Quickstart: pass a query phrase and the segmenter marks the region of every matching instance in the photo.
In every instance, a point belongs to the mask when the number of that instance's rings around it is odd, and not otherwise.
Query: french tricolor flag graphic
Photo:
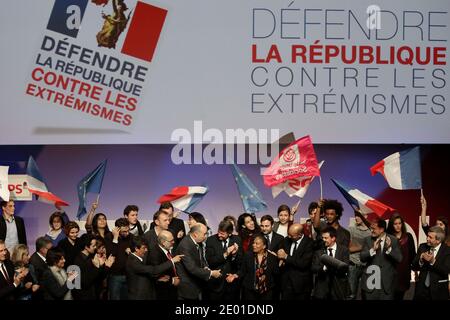
[[[162,196],[158,199],[157,203],[171,202],[174,207],[184,212],[189,213],[202,199],[206,195],[208,191],[208,187],[202,186],[178,186],[173,188],[169,193]]]
[[[119,36],[120,38],[125,37],[122,47],[115,48],[122,53],[140,59],[151,62],[167,15],[167,10],[149,4],[141,1],[137,1],[135,7],[126,8],[123,13],[125,18],[131,20],[126,22],[125,30]],[[120,0],[56,0],[48,22],[47,29],[73,38],[77,38],[83,24],[89,2],[96,6],[105,5],[101,9],[105,11],[105,19],[111,21],[116,19],[111,9],[117,10]],[[93,39],[99,30],[91,29],[91,36]],[[109,27],[114,28],[114,24],[111,22]],[[75,22],[79,20],[79,25]],[[116,33],[117,30],[110,33]]]
[[[399,190],[418,189],[422,189],[420,153],[419,147],[414,147],[414,148],[392,154],[371,167],[370,170],[373,177],[377,172],[383,175],[391,188]]]
[[[385,213],[390,213],[396,211],[396,210],[367,195],[355,188],[350,188],[344,185],[344,184],[333,179],[331,179],[338,189],[353,208],[359,208],[361,212],[365,214],[374,213],[381,218]]]
[[[28,183],[28,189],[31,193],[36,195],[39,201],[45,202],[53,204],[57,206],[68,206],[69,204],[50,192],[49,192],[46,184],[35,161],[31,155],[28,161],[27,167]]]

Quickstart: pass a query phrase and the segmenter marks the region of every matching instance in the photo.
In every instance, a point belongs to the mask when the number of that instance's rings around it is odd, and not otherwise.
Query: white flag
[[[314,176],[310,176],[308,177],[298,177],[294,179],[291,179],[280,184],[276,185],[272,187],[272,194],[274,199],[277,196],[284,190],[290,197],[297,196],[303,198],[307,191],[310,185],[314,178]],[[321,161],[318,165],[320,169],[324,162],[325,161]]]
[[[4,201],[9,201],[10,197],[10,193],[8,187],[8,174],[9,166],[0,166],[0,198]]]

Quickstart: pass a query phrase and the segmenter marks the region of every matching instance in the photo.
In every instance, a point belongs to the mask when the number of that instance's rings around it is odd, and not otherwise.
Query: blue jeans
[[[128,300],[128,289],[127,285],[126,276],[124,275],[111,275],[108,280],[108,284],[109,300]]]

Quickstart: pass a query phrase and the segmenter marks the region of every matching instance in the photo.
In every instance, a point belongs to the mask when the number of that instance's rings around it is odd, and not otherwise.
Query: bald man
[[[313,240],[303,235],[303,224],[296,223],[291,225],[288,231],[288,237],[285,238],[282,248],[277,252],[278,258],[284,262],[283,270],[281,272],[282,276],[281,283],[281,296],[282,300],[309,300],[311,296],[312,286],[312,276],[311,267],[313,255]]]
[[[177,267],[177,272],[180,279],[180,283],[178,286],[178,299],[183,300],[201,300],[203,291],[206,287],[207,281],[211,278],[219,278],[221,274],[220,270],[212,270],[209,268],[204,255],[203,250],[199,245],[200,243],[204,242],[207,236],[207,227],[200,223],[193,226],[192,227],[188,235],[182,239],[177,249],[177,254],[184,255],[182,262]]]
[[[163,230],[159,232],[157,239],[157,245],[149,250],[147,258],[147,264],[157,266],[162,264],[174,257],[173,248],[175,240],[171,231]],[[155,284],[156,298],[158,300],[177,300],[177,286],[181,283],[176,270],[175,263],[173,267],[160,275]]]

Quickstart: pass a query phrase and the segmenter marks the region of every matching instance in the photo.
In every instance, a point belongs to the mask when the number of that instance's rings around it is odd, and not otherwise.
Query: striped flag
[[[367,195],[363,193],[359,190],[355,188],[350,188],[339,182],[337,180],[331,179],[341,193],[348,202],[354,209],[359,208],[363,214],[374,213],[380,217],[387,213],[395,212],[396,210]]]
[[[51,203],[58,207],[63,206],[68,206],[69,204],[58,197],[49,191],[46,184],[44,179],[40,172],[40,171],[33,157],[30,155],[27,166],[28,183],[27,187],[29,192],[30,192],[36,196],[38,200],[44,202]]]
[[[399,190],[418,189],[422,188],[421,172],[420,151],[418,146],[404,151],[397,152],[385,158],[370,168],[372,176],[379,172],[385,178],[391,188]]]
[[[160,197],[157,201],[158,203],[169,202],[176,208],[184,212],[190,213],[197,204],[201,201],[208,191],[208,187],[204,186],[177,186],[168,193]]]

